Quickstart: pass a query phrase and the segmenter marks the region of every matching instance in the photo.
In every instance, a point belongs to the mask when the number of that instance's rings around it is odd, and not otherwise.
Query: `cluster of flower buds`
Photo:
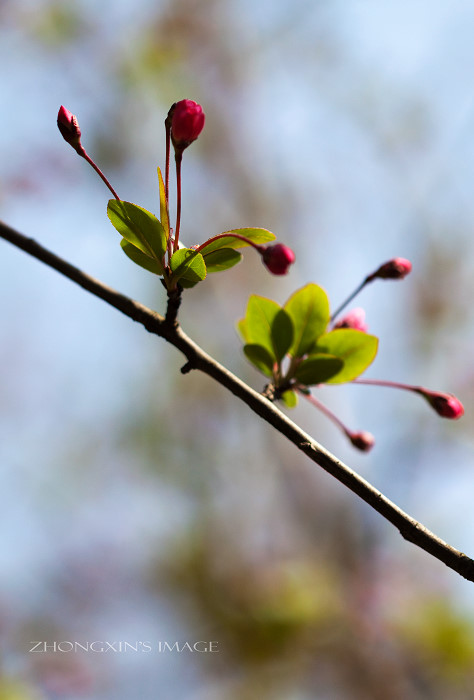
[[[166,141],[165,197],[168,217],[170,142],[175,150],[177,190],[177,201],[176,224],[174,231],[174,239],[170,243],[169,256],[178,249],[181,217],[181,164],[183,151],[198,138],[204,127],[205,121],[205,115],[201,106],[193,100],[185,99],[172,104],[165,121]],[[116,199],[120,201],[119,197],[106,177],[86,152],[81,143],[81,131],[76,117],[62,105],[57,115],[57,125],[63,137],[76,151],[82,157],[92,166],[102,179]],[[242,236],[232,234],[233,238],[240,238],[246,243],[252,246],[260,254],[264,266],[274,275],[285,275],[295,260],[295,256],[292,250],[283,244],[259,245]],[[221,234],[210,239],[200,246],[193,246],[199,252],[212,242],[227,234]]]
[[[365,310],[360,307],[352,309],[337,321],[333,321],[350,301],[369,283],[377,279],[402,280],[412,271],[412,265],[410,261],[404,258],[397,257],[383,264],[367,277],[343,303],[332,316],[333,324],[333,330],[340,329],[353,329],[366,333],[368,329]],[[354,379],[353,383],[395,388],[413,392],[422,396],[441,417],[453,420],[461,418],[464,413],[464,406],[454,395],[433,391],[422,387],[409,385],[391,381],[362,379]],[[366,431],[352,432],[325,406],[307,392],[301,392],[316,406],[341,428],[354,447],[363,451],[369,451],[373,446],[375,441],[373,436]]]
[[[185,99],[172,104],[165,121],[166,135],[166,165],[165,194],[166,214],[168,219],[170,143],[174,146],[176,166],[177,198],[176,226],[173,239],[170,234],[168,243],[169,265],[172,255],[178,248],[181,208],[181,164],[183,151],[198,138],[204,128],[205,116],[201,106],[193,100]],[[335,319],[351,300],[368,284],[377,279],[402,280],[411,272],[412,264],[406,258],[396,257],[380,265],[375,271],[368,275],[349,297],[341,304],[331,318],[333,329],[352,329],[364,333],[368,331],[364,308],[354,308],[337,321]],[[200,252],[218,239],[227,237],[240,239],[252,247],[260,254],[263,264],[272,274],[280,276],[287,274],[295,259],[294,252],[287,246],[279,243],[267,245],[258,244],[236,231],[217,235],[200,245],[193,246],[193,250]],[[432,391],[424,388],[387,381],[356,379],[354,383],[394,387],[420,394],[440,416],[450,419],[458,419],[464,414],[464,408],[460,401],[453,395]],[[76,117],[62,105],[57,116],[58,127],[64,139],[95,169],[112,193],[115,198],[120,201],[117,194],[101,171],[88,155],[81,143],[81,131]],[[333,413],[311,394],[307,388],[300,386],[298,390],[341,428],[352,444],[361,451],[369,451],[374,445],[374,437],[367,431],[354,432],[349,430]]]

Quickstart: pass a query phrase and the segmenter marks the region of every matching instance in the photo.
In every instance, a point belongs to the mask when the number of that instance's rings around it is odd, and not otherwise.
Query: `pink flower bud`
[[[366,452],[371,450],[375,443],[375,439],[373,435],[366,431],[362,431],[357,433],[348,433],[348,436],[353,446],[362,451]]]
[[[439,415],[445,418],[452,419],[459,419],[464,413],[464,408],[462,404],[454,395],[435,392],[423,389],[419,391]]]
[[[82,148],[80,140],[81,138],[81,131],[76,117],[63,106],[61,106],[58,113],[57,124],[61,134],[67,143],[69,143],[78,153]]]
[[[185,99],[178,102],[171,108],[171,136],[174,147],[183,150],[197,139],[204,126],[205,120],[205,115],[200,105],[193,101]]]
[[[354,309],[349,312],[339,321],[334,325],[334,329],[345,328],[350,328],[354,329],[359,330],[365,333],[368,331],[368,326],[365,322],[365,310],[359,307]]]
[[[412,264],[409,260],[402,258],[395,258],[378,267],[380,268],[370,276],[370,280],[377,278],[384,279],[402,279],[409,274],[412,268]]]
[[[260,248],[263,263],[272,274],[279,275],[287,274],[289,267],[295,262],[295,254],[290,248],[282,244],[276,244],[263,247]]]

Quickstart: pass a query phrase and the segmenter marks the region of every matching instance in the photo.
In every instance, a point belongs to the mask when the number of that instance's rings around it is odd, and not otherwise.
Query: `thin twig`
[[[392,502],[373,486],[328,451],[302,430],[267,399],[255,391],[202,350],[179,326],[168,322],[160,315],[89,276],[35,242],[0,222],[0,236],[56,270],[142,325],[150,332],[164,338],[182,352],[188,360],[182,369],[186,372],[197,369],[210,376],[240,399],[253,411],[283,435],[312,460],[345,485],[399,530],[403,538],[421,548],[470,581],[474,581],[474,561],[439,538]]]

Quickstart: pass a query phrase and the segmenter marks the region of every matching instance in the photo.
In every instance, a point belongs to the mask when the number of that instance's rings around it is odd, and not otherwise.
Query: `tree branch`
[[[398,529],[403,538],[421,548],[470,581],[474,581],[474,561],[442,540],[402,510],[368,482],[333,455],[302,430],[266,398],[255,391],[217,362],[185,334],[172,315],[168,321],[164,317],[87,275],[77,268],[0,221],[0,236],[11,243],[59,272],[145,327],[148,331],[165,339],[183,353],[187,360],[181,371],[185,373],[197,369],[210,376],[240,399],[253,411],[282,434],[313,461],[346,486]]]

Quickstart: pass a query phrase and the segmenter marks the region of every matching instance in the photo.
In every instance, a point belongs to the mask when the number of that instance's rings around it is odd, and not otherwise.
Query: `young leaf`
[[[124,252],[134,263],[151,272],[160,276],[164,274],[164,270],[162,264],[155,259],[149,257],[136,247],[124,239],[123,238],[120,244]]]
[[[307,386],[321,384],[326,382],[343,368],[344,364],[343,360],[335,356],[326,354],[315,354],[302,361],[296,370],[295,377],[298,381]]]
[[[160,205],[160,217],[161,221],[165,234],[166,240],[168,240],[170,232],[168,212],[167,201],[166,203],[165,187],[161,171],[159,167],[157,169],[159,181]]]
[[[288,351],[292,343],[293,337],[293,324],[289,316],[284,309],[280,308],[279,309],[274,318],[271,327],[271,334],[274,352],[279,363]]]
[[[248,342],[249,340],[246,323],[246,320],[247,319],[243,318],[236,322],[236,329],[241,338],[244,342]]]
[[[342,359],[344,363],[342,368],[338,373],[327,380],[327,383],[341,383],[351,381],[360,375],[372,362],[376,356],[378,345],[378,340],[375,336],[369,335],[359,330],[351,329],[336,329],[324,335],[319,338],[314,349],[314,353],[327,353]]]
[[[293,330],[291,321],[287,315],[275,301],[253,294],[249,299],[245,318],[239,322],[238,329],[244,339],[250,343],[256,343],[266,348],[271,355],[274,362],[279,362],[283,358],[291,343]]]
[[[183,287],[192,286],[198,282],[205,279],[206,275],[206,267],[202,255],[191,249],[183,248],[177,250],[171,258],[170,266],[173,273],[172,278],[176,283],[178,280]]]
[[[206,267],[208,273],[223,271],[230,268],[239,263],[243,256],[237,251],[230,248],[222,248],[214,251],[208,254],[205,253],[206,248],[202,252]]]
[[[244,353],[249,361],[257,367],[261,372],[270,377],[273,375],[273,370],[274,360],[272,356],[265,347],[257,344],[246,344],[243,348]]]
[[[325,291],[315,284],[310,283],[294,293],[285,304],[284,309],[290,317],[293,323],[294,333],[293,341],[289,351],[294,357],[301,357],[308,353],[312,350],[316,340],[325,332],[329,319],[329,302]]]
[[[163,227],[158,219],[150,212],[132,203],[111,199],[108,204],[107,213],[111,222],[118,232],[129,242],[149,257],[158,260],[161,264],[166,248],[166,236]]]
[[[282,394],[281,399],[287,408],[293,408],[297,406],[298,402],[298,397],[297,393],[291,390],[287,390]]]
[[[262,228],[243,228],[224,232],[226,236],[211,243],[203,249],[203,255],[207,255],[211,252],[223,248],[231,248],[235,249],[247,246],[249,244],[233,236],[234,233],[249,239],[256,244],[263,244],[275,240],[275,235],[271,232]]]

